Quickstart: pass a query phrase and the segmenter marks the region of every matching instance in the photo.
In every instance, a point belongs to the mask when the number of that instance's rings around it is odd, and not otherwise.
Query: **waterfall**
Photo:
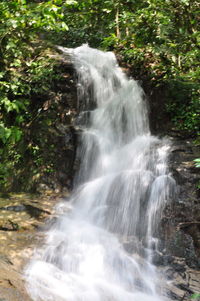
[[[79,149],[77,154],[81,161],[80,170],[75,179],[75,186],[70,202],[61,202],[58,208],[59,217],[56,222],[46,234],[46,240],[44,246],[37,250],[26,270],[27,288],[33,301],[160,301],[165,300],[162,294],[162,288],[155,268],[152,262],[152,258],[158,244],[158,231],[161,217],[164,206],[172,197],[174,181],[170,176],[167,166],[167,156],[169,148],[168,140],[161,140],[151,135],[149,129],[147,108],[143,91],[136,81],[127,78],[118,65],[114,54],[110,52],[103,52],[84,45],[71,51],[71,54],[77,74],[78,85],[78,104],[80,112],[77,122],[81,128],[81,135]],[[67,54],[69,50],[63,48]]]

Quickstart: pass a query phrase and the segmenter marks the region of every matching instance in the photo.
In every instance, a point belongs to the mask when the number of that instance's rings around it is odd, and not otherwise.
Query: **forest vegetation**
[[[44,156],[45,142],[45,136],[33,137],[30,133],[30,127],[33,121],[37,120],[40,125],[41,129],[50,125],[52,121],[43,115],[40,100],[47,96],[49,91],[55,80],[59,80],[59,69],[56,61],[52,55],[55,51],[53,45],[61,45],[67,47],[77,47],[86,42],[92,47],[114,51],[123,63],[130,68],[133,77],[142,81],[148,82],[152,89],[162,88],[165,93],[165,108],[174,127],[190,136],[194,137],[198,144],[200,107],[199,98],[199,28],[198,1],[194,0],[94,0],[51,0],[47,1],[35,0],[1,0],[0,5],[0,135],[0,183],[3,189],[10,189],[10,179],[23,165],[26,157],[32,157],[32,168],[31,172],[37,174],[39,169],[48,174],[54,171],[53,163]]]

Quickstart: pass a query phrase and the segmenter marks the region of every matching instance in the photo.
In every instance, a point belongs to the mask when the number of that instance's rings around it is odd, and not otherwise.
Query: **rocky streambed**
[[[24,282],[23,269],[30,258],[35,247],[43,240],[44,236],[45,225],[54,217],[54,207],[61,195],[47,192],[46,194],[40,195],[36,195],[24,193],[19,194],[1,194],[0,197],[0,301],[30,301],[30,299],[26,292]]]

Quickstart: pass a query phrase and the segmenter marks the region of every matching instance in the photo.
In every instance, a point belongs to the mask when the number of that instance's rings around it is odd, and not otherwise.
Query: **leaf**
[[[62,29],[67,30],[69,30],[69,28],[65,22],[62,22],[61,25]]]
[[[6,127],[5,127],[3,123],[1,123],[0,126],[0,138],[4,144],[5,144],[10,137],[11,135],[11,129],[10,129]]]
[[[71,5],[76,4],[74,5],[78,4],[78,2],[74,0],[67,0],[66,3],[66,4]]]
[[[200,158],[196,158],[198,159],[192,160],[195,162],[195,166],[198,168],[200,168]],[[199,296],[200,298],[200,293]]]
[[[15,127],[12,127],[11,132],[12,141],[14,142],[18,142],[21,138],[22,134],[22,132],[19,128]]]
[[[191,298],[192,299],[196,299],[200,298],[200,293],[196,293],[192,295]]]

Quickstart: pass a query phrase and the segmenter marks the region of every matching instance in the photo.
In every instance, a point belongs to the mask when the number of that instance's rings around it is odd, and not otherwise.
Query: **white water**
[[[150,135],[148,123],[147,111],[143,91],[135,81],[127,79],[118,66],[113,53],[105,53],[83,45],[72,52],[73,57],[78,77],[78,92],[79,106],[82,110],[79,116],[79,122],[82,126],[82,135],[79,153],[81,160],[80,171],[76,179],[76,186],[72,195],[70,203],[64,201],[58,208],[61,212],[57,222],[47,234],[45,246],[36,252],[26,271],[27,285],[31,297],[36,301],[163,301],[161,286],[155,269],[151,262],[152,255],[157,243],[157,232],[163,208],[171,196],[174,181],[168,174],[166,160],[169,147],[168,143]],[[131,244],[131,254],[127,253],[122,245],[127,243]]]

